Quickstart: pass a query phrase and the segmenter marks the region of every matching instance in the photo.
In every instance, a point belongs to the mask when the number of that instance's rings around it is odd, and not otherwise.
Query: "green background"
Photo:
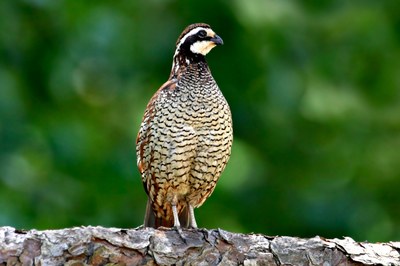
[[[147,101],[169,75],[177,37],[186,26],[194,22],[206,22],[223,38],[225,45],[214,49],[207,57],[213,74],[233,110],[234,141],[231,159],[213,194],[195,214],[200,227],[217,228],[244,233],[253,232],[276,235],[340,237],[349,236],[359,241],[377,241],[400,240],[400,1],[354,1],[342,0],[320,1],[215,0],[193,1],[152,0],[148,1],[4,0],[0,5],[0,224],[23,228],[49,229],[85,225],[97,225],[131,228],[142,225],[146,198],[136,166],[135,139]]]

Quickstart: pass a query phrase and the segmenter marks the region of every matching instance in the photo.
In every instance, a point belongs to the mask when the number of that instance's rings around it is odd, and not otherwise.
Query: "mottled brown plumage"
[[[199,23],[188,26],[182,33],[178,39],[171,72],[168,81],[161,86],[148,103],[137,138],[137,163],[148,199],[145,221],[145,226],[157,227],[162,226],[170,227],[174,226],[197,227],[194,215],[193,209],[201,206],[212,193],[221,174],[230,156],[232,141],[232,124],[230,108],[212,76],[204,56],[215,46],[222,44],[222,39],[212,31],[208,24]]]

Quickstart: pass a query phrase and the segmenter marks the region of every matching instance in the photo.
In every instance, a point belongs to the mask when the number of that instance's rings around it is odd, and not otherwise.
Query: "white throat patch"
[[[216,46],[216,44],[215,43],[211,41],[206,40],[204,41],[198,41],[193,44],[190,46],[190,50],[194,53],[201,54],[205,56],[206,54],[210,52],[210,50]]]

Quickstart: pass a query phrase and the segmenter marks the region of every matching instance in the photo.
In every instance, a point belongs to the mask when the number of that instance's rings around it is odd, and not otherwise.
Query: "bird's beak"
[[[216,35],[209,40],[217,45],[223,45],[223,41],[222,38],[217,35]]]

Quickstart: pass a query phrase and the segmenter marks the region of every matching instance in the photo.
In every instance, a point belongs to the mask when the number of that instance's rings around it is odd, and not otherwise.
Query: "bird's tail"
[[[147,202],[146,210],[145,214],[144,225],[146,227],[151,227],[155,228],[162,227],[174,227],[174,221],[173,217],[170,217],[170,219],[156,217],[156,216],[152,208],[150,199],[148,199]],[[180,210],[179,215],[180,226],[184,228],[188,228],[190,223],[190,219],[189,208],[186,206]]]

